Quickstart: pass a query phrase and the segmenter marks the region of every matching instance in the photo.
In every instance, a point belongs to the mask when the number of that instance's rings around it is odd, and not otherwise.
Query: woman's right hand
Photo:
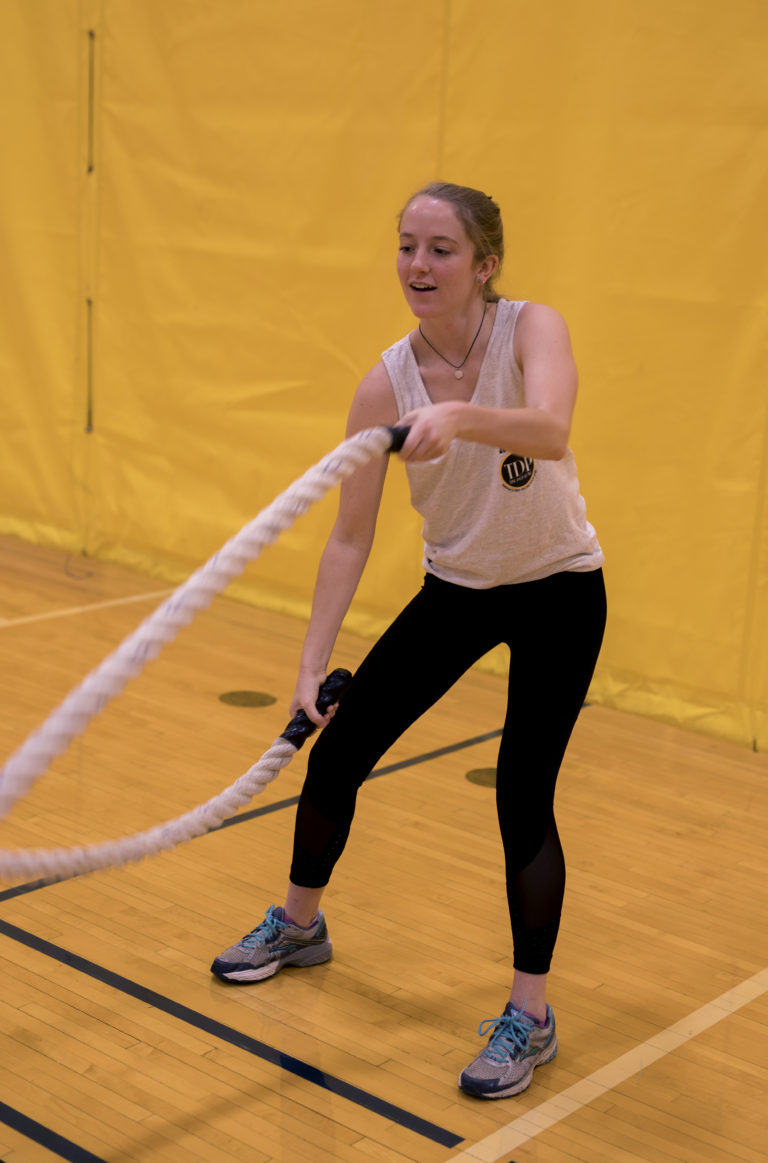
[[[319,728],[326,726],[334,716],[339,703],[330,706],[324,716],[319,713],[316,706],[320,688],[327,676],[327,671],[300,670],[296,686],[289,710],[291,717],[295,716],[299,710],[303,709],[312,723]]]

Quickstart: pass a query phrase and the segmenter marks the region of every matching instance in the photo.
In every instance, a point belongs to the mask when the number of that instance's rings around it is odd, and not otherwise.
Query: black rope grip
[[[389,428],[392,438],[389,452],[399,452],[402,448],[405,441],[410,431],[409,427],[394,426]]]
[[[352,675],[347,669],[337,668],[327,677],[320,687],[316,704],[317,709],[321,714],[325,714],[329,707],[340,701],[351,683]],[[304,710],[300,709],[280,736],[294,745],[298,751],[304,743],[317,729],[316,725],[311,721]]]

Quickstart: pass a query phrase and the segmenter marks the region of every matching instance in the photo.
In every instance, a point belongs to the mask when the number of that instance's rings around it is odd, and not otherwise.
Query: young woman
[[[568,441],[578,380],[566,324],[557,312],[543,305],[502,299],[493,288],[504,255],[500,210],[488,196],[470,188],[435,182],[414,194],[401,214],[397,269],[405,299],[419,322],[415,330],[388,350],[357,388],[349,415],[348,434],[379,425],[410,427],[403,449],[414,507],[424,516],[424,586],[365,658],[341,704],[322,716],[314,706],[337,636],[370,552],[386,469],[386,457],[367,464],[342,486],[338,517],[323,554],[291,712],[301,709],[323,730],[312,750],[297,814],[293,858],[285,907],[271,907],[264,921],[215,960],[211,971],[228,981],[260,981],[287,965],[315,965],[331,957],[331,944],[319,903],[350,831],[358,788],[393,742],[481,657],[501,641],[511,650],[508,709],[498,756],[497,807],[504,852],[515,969],[509,1002],[500,1017],[488,1023],[489,1044],[461,1074],[458,1085],[470,1094],[494,1099],[516,1094],[528,1087],[535,1067],[551,1059],[557,1050],[554,1016],[546,1000],[547,977],[558,930],[566,872],[553,812],[556,777],[597,660],[605,622],[602,552],[586,514]]]

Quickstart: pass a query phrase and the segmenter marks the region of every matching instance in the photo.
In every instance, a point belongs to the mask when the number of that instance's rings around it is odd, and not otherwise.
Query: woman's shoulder
[[[519,315],[513,338],[515,359],[521,368],[531,359],[565,359],[569,362],[573,362],[573,353],[569,329],[563,316],[556,308],[540,303],[528,302]]]
[[[569,336],[568,326],[562,314],[555,308],[539,302],[523,301],[516,317],[516,335],[518,339],[530,339],[534,341],[564,339]]]
[[[382,358],[367,371],[360,381],[357,390],[359,394],[361,391],[365,394],[377,394],[384,391],[388,388],[391,392],[391,385],[390,381],[383,358]]]
[[[527,300],[514,301],[508,300],[503,300],[509,307],[516,308],[515,313],[518,317],[521,324],[525,321],[526,325],[534,324],[534,325],[555,327],[566,326],[564,316],[555,308],[543,303]]]
[[[391,381],[383,360],[379,360],[363,377],[357,387],[349,416],[354,418],[355,426],[361,428],[370,427],[382,424],[392,424],[396,423],[398,413]]]

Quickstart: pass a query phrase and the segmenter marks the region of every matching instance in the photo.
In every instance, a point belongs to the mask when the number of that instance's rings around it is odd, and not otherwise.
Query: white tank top
[[[570,449],[560,461],[527,458],[492,446],[457,439],[436,463],[407,463],[412,503],[424,519],[424,569],[444,580],[476,589],[540,579],[562,571],[588,572],[599,568],[605,560],[594,530],[586,518],[586,505],[580,493],[574,457]],[[471,403],[489,408],[523,408],[525,401],[523,376],[513,353],[515,323],[524,302],[501,300]],[[395,394],[399,416],[431,404],[407,335],[381,355]]]

